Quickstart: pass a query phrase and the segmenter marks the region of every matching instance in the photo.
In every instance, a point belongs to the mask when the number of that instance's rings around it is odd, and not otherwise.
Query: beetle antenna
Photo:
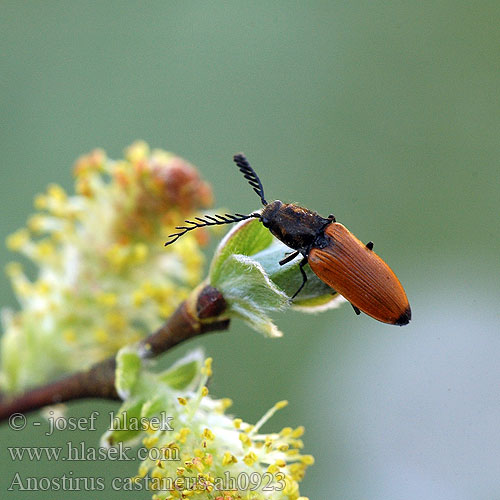
[[[210,215],[206,215],[202,217],[195,217],[195,221],[185,220],[186,224],[190,226],[177,226],[176,229],[181,230],[180,232],[171,234],[169,236],[170,240],[165,243],[165,246],[169,245],[177,241],[183,235],[192,230],[203,227],[235,223],[252,218],[261,218],[260,214],[256,213],[253,213],[248,215],[238,214],[233,215],[229,214],[220,215],[214,214],[214,216]]]
[[[233,159],[237,166],[249,183],[253,188],[260,198],[263,205],[267,205],[267,202],[264,197],[264,190],[261,182],[258,176],[250,165],[247,159],[243,153],[239,153],[234,155]]]

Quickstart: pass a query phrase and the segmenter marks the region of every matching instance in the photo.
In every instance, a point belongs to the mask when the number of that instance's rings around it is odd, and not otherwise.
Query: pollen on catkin
[[[44,383],[65,373],[84,369],[113,354],[121,347],[142,338],[158,327],[201,280],[204,262],[201,245],[206,239],[206,232],[199,235],[188,235],[180,244],[165,248],[163,243],[179,221],[197,214],[212,205],[211,187],[201,179],[196,169],[182,158],[166,151],[152,150],[143,142],[136,142],[126,149],[125,158],[117,161],[109,159],[103,151],[97,150],[80,158],[75,165],[75,194],[69,194],[60,186],[51,183],[45,192],[34,197],[34,205],[37,212],[28,219],[27,227],[20,229],[6,238],[7,247],[32,261],[35,267],[35,278],[30,280],[20,264],[10,264],[7,271],[20,305],[20,310],[4,316],[1,346],[0,390],[11,393]]]
[[[159,440],[153,441],[150,437],[142,442],[150,451],[151,458],[147,458],[140,466],[138,477],[143,482],[155,477],[153,500],[192,498],[198,500],[241,500],[245,499],[260,500],[304,500],[299,491],[299,483],[303,478],[306,470],[314,461],[311,455],[302,455],[295,446],[297,434],[303,435],[303,427],[280,433],[261,433],[259,429],[279,410],[286,406],[286,402],[278,402],[253,426],[218,410],[221,402],[208,395],[201,396],[209,375],[213,376],[210,359],[201,369],[201,376],[196,387],[181,396],[177,393],[178,404],[173,405],[167,412],[180,427],[174,434],[160,430],[153,434]],[[179,451],[175,459],[158,460],[153,448],[175,447]],[[178,488],[182,483],[182,491]]]

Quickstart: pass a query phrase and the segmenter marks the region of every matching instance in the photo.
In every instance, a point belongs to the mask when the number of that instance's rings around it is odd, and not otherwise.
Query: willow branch
[[[115,387],[115,372],[116,364],[114,356],[96,364],[87,370],[75,373],[59,380],[12,397],[6,396],[0,399],[0,421],[5,420],[15,413],[28,413],[49,405],[86,398],[95,398],[113,400],[119,400]],[[229,319],[219,319],[226,308],[226,303],[221,293],[216,289],[207,285],[181,304],[169,319],[158,330],[139,342],[138,350],[142,358],[152,358],[157,356],[186,340],[205,333],[226,330],[229,326]]]

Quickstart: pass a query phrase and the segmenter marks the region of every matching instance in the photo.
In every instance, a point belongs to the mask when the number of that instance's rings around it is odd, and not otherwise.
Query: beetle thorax
[[[306,252],[313,246],[321,246],[321,241],[324,237],[324,228],[331,221],[320,216],[315,212],[299,206],[295,204],[285,204],[278,200],[276,200],[265,206],[261,214],[261,221],[265,227],[269,228],[272,234],[286,245],[293,249]]]

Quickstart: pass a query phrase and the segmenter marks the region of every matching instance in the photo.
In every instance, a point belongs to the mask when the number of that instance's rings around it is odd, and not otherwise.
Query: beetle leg
[[[298,256],[299,252],[300,251],[295,251],[288,254],[287,254],[285,258],[279,261],[279,265],[282,266],[287,263],[294,259],[294,258]]]
[[[304,265],[308,263],[307,257],[304,257],[302,261],[300,262],[299,267],[300,271],[302,275],[303,281],[300,287],[299,288],[291,298],[292,301],[296,296],[297,296],[304,286],[307,281],[307,276],[303,268]]]
[[[355,315],[360,315],[361,313],[361,312],[355,305],[351,303],[352,308],[353,308],[355,313],[357,314]]]
[[[330,214],[327,219],[331,221],[332,222],[336,222],[336,219],[334,215],[332,214]]]
[[[373,250],[374,245],[373,241],[369,241],[366,245],[366,246],[369,250]]]

